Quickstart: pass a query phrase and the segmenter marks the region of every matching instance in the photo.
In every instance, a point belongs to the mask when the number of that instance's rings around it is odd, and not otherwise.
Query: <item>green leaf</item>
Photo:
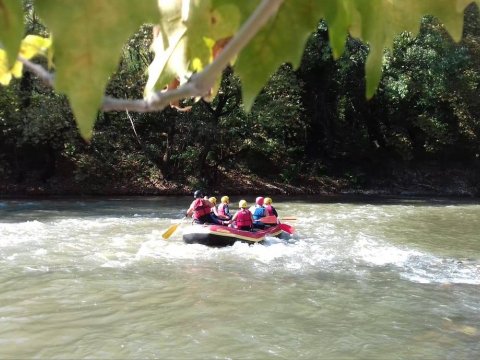
[[[185,2],[178,1],[161,4],[160,10],[163,21],[159,29],[159,34],[154,41],[152,48],[155,53],[155,59],[149,67],[149,77],[145,91],[147,97],[152,92],[163,88],[177,77],[182,84],[186,81],[194,71],[200,71],[213,60],[212,55],[212,48],[216,41],[233,35],[240,24],[240,14],[237,7],[229,1],[192,0]],[[190,5],[186,8],[186,3]]]
[[[366,74],[366,96],[368,100],[373,97],[381,80],[382,76],[383,56],[383,47],[371,45],[369,55],[366,62],[365,66]]]
[[[186,24],[187,28],[187,46],[190,57],[198,60],[203,67],[212,61],[212,44],[221,39],[233,36],[240,25],[241,14],[237,6],[227,1],[216,1],[215,5],[211,1],[203,0],[192,1],[190,8],[191,13]],[[213,39],[213,43],[208,41]]]
[[[35,0],[35,7],[47,26],[53,33],[56,71],[55,78],[55,86],[56,90],[67,95],[76,119],[81,135],[86,139],[90,139],[95,120],[103,98],[107,83],[111,74],[116,70],[121,54],[122,46],[135,31],[144,23],[157,22],[159,18],[156,0],[145,0],[137,1],[133,5],[131,0],[83,0],[79,1],[61,0]]]
[[[295,68],[299,65],[305,44],[309,36],[316,27],[319,21],[324,15],[322,1],[314,0],[290,0],[284,2],[276,16],[260,31],[240,54],[236,67],[236,72],[242,80],[243,101],[246,109],[250,109],[255,98],[269,78],[283,62],[291,62]]]
[[[458,41],[461,37],[463,25],[463,10],[473,0],[324,0],[320,1],[302,0],[290,0],[284,2],[275,18],[260,32],[240,55],[236,70],[242,80],[244,101],[246,108],[250,108],[256,96],[270,77],[283,62],[290,62],[296,67],[301,56],[306,39],[321,18],[325,19],[329,27],[329,37],[334,57],[338,58],[344,50],[347,31],[370,45],[370,51],[366,64],[366,94],[368,98],[373,96],[381,79],[384,48],[392,48],[395,35],[405,31],[412,32],[415,36],[419,31],[421,19],[424,15],[435,15],[445,26],[454,39]],[[480,0],[474,0],[479,5]]]
[[[425,15],[432,15],[438,17],[443,23],[454,39],[459,40],[463,29],[463,11],[469,1],[464,0],[356,0],[355,5],[359,15],[357,22],[353,27],[353,34],[369,44],[370,52],[366,63],[367,99],[373,96],[380,81],[383,55],[383,48],[392,48],[394,37],[404,31],[412,32],[415,36],[418,32],[421,18]]]
[[[444,24],[454,41],[459,42],[461,39],[463,31],[464,9],[474,1],[470,0],[440,0],[434,1],[430,0],[428,7],[429,8],[424,10],[429,12],[427,13],[436,17]],[[474,0],[479,6],[480,4],[480,0]]]
[[[21,41],[24,35],[23,10],[21,1],[17,0],[0,0],[0,40],[7,54],[9,67],[13,67],[19,51]]]
[[[162,19],[162,23],[155,28],[155,34],[151,49],[155,52],[155,57],[148,69],[148,78],[145,90],[144,96],[147,97],[154,92],[168,84],[178,76],[180,80],[185,80],[184,77],[188,77],[188,61],[186,51],[186,44],[184,38],[187,29],[184,23],[185,18],[189,15],[185,11],[184,2],[180,1],[168,1],[164,3],[159,3],[159,9]]]
[[[342,55],[345,49],[346,40],[350,26],[352,22],[352,1],[348,0],[324,0],[326,10],[325,11],[325,18],[328,28],[329,39],[334,58],[337,59]]]

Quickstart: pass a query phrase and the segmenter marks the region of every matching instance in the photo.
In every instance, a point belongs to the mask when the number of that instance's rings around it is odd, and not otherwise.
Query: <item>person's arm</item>
[[[188,217],[192,215],[194,210],[193,207],[195,201],[193,202],[192,203],[188,209],[185,214],[185,217]]]

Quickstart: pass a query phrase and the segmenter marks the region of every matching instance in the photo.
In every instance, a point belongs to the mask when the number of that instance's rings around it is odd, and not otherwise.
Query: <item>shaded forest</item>
[[[386,52],[381,84],[374,98],[366,101],[364,68],[368,47],[354,38],[347,38],[347,50],[340,59],[334,60],[328,42],[328,27],[323,21],[309,39],[300,68],[296,69],[285,63],[270,80],[256,100],[251,112],[244,112],[241,99],[241,85],[232,67],[224,72],[220,92],[212,102],[185,101],[180,106],[191,110],[171,108],[159,113],[99,113],[92,140],[89,144],[79,136],[66,98],[55,93],[28,71],[10,86],[0,88],[0,194],[185,194],[197,187],[231,192],[314,193],[376,189],[393,193],[405,191],[479,195],[480,191],[480,20],[477,6],[472,5],[466,11],[463,41],[454,43],[436,18],[424,17],[418,37],[404,32],[396,38],[393,52]],[[153,56],[149,51],[152,29],[145,25],[127,43],[117,72],[112,78],[106,93],[117,97],[140,98],[146,79],[145,70]],[[28,33],[48,34],[32,8],[27,13]]]

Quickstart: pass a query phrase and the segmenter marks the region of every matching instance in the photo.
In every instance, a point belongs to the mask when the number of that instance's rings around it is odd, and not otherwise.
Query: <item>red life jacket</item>
[[[196,199],[193,208],[194,212],[193,213],[193,218],[198,220],[199,219],[206,215],[210,214],[211,210],[210,206],[204,204],[203,200],[201,199]]]
[[[236,224],[237,228],[244,227],[251,227],[252,225],[251,212],[247,209],[244,209],[240,210],[236,218]]]
[[[265,210],[266,208],[267,216],[272,216],[276,214],[274,213],[272,205],[264,205]]]

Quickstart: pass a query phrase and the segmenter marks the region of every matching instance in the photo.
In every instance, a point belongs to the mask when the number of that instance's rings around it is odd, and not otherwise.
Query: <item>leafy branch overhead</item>
[[[58,92],[67,95],[82,136],[89,140],[99,110],[157,111],[188,97],[213,97],[223,69],[233,63],[242,82],[244,104],[248,109],[266,82],[282,63],[289,62],[298,67],[307,38],[322,18],[328,23],[330,42],[334,56],[338,58],[343,52],[347,35],[351,35],[368,43],[370,51],[366,66],[366,97],[373,96],[381,77],[384,47],[391,48],[395,35],[406,30],[415,34],[419,31],[421,17],[428,14],[437,17],[456,41],[460,40],[463,27],[463,11],[472,1],[480,5],[480,0],[204,0],[81,0],[34,0],[34,7],[51,33],[53,42],[50,48],[50,39],[40,40],[36,37],[24,40],[23,11],[19,0],[0,0],[0,41],[4,48],[0,50],[0,78],[6,85],[12,76],[20,76],[21,68],[15,57],[20,57],[23,64],[52,84]],[[154,24],[155,34],[152,46],[155,57],[148,69],[148,78],[143,100],[115,99],[103,96],[110,77],[117,68],[123,46],[130,36],[144,23]],[[35,55],[51,56],[53,50],[53,74],[27,60]],[[26,42],[39,48],[25,56]]]

